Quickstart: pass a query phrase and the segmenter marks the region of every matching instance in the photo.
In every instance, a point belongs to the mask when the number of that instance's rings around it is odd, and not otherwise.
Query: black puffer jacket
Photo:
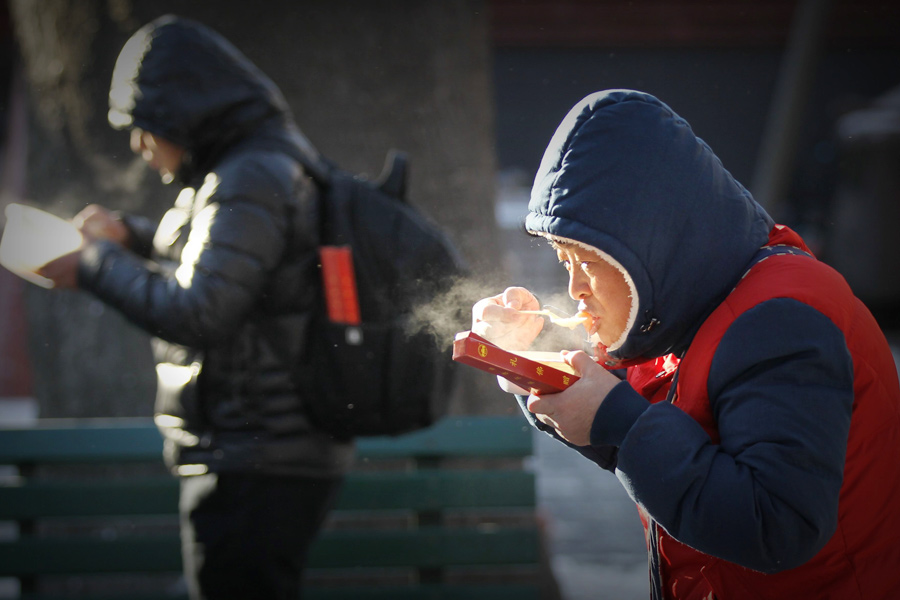
[[[274,84],[223,38],[198,23],[167,16],[148,25],[129,39],[117,62],[110,94],[110,122],[117,127],[135,127],[157,134],[188,149],[179,177],[185,187],[157,227],[135,217],[125,217],[135,241],[129,251],[109,242],[97,242],[83,251],[78,284],[124,314],[130,320],[153,335],[158,375],[156,419],[166,438],[166,455],[175,472],[188,473],[205,470],[255,472],[286,475],[331,476],[342,472],[352,458],[352,444],[335,441],[311,427],[302,406],[316,398],[306,398],[292,380],[289,367],[301,358],[308,314],[316,293],[315,231],[311,226],[316,191],[296,157],[315,151],[295,127],[285,101]]]

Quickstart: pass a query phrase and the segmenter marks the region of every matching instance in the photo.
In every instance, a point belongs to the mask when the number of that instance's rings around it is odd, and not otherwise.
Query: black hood
[[[295,127],[287,103],[276,85],[246,57],[222,36],[200,23],[173,16],[164,16],[144,26],[131,37],[120,52],[113,74],[109,97],[109,123],[117,129],[139,128],[158,135],[187,149],[198,167],[227,147],[246,137],[251,132],[266,132],[302,152],[317,153]]]

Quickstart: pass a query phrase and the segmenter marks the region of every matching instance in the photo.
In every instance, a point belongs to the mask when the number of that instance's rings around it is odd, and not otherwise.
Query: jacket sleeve
[[[141,328],[168,341],[202,349],[231,335],[262,293],[268,276],[278,263],[285,249],[287,234],[286,203],[259,191],[252,181],[241,180],[241,185],[221,185],[217,188],[237,191],[214,191],[203,208],[192,217],[190,234],[175,272],[163,270],[155,263],[143,261],[136,255],[109,242],[97,242],[84,249],[79,270],[79,285],[119,311]]]
[[[521,395],[515,395],[518,403],[527,421],[536,429],[577,451],[600,467],[608,471],[614,471],[616,467],[618,448],[610,444],[602,444],[583,446],[575,446],[563,438],[551,427],[538,420],[534,414],[527,407],[527,396]]]
[[[123,213],[118,213],[122,222],[128,230],[130,239],[128,246],[131,251],[144,258],[150,258],[152,250],[152,243],[156,228],[156,224],[149,219],[142,216]]]
[[[715,353],[708,381],[709,399],[722,441],[717,446],[691,417],[670,403],[648,404],[632,390],[615,389],[597,411],[591,441],[612,443],[621,438],[617,474],[634,500],[679,541],[706,553],[762,572],[776,572],[801,565],[814,556],[834,534],[854,397],[852,361],[839,328],[815,309],[791,299],[776,299],[763,303],[739,317],[727,331]],[[597,426],[605,419],[618,426]]]

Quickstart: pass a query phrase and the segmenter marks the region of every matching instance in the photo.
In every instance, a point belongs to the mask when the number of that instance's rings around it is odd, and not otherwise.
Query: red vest
[[[707,395],[707,378],[715,351],[726,330],[737,317],[759,303],[774,298],[793,298],[813,307],[826,316],[843,332],[853,361],[855,396],[835,535],[815,557],[802,566],[769,576],[691,549],[658,528],[663,596],[666,600],[748,600],[783,599],[886,600],[900,598],[900,387],[890,348],[871,314],[852,294],[842,277],[827,265],[804,256],[776,255],[758,262],[701,327],[680,364],[674,404],[694,418],[717,444],[720,438]],[[651,385],[650,371],[659,371],[664,361],[660,360],[629,369],[629,381],[651,401],[660,401],[664,389]],[[801,238],[787,228],[776,227],[770,236],[770,245],[785,244],[805,249]]]

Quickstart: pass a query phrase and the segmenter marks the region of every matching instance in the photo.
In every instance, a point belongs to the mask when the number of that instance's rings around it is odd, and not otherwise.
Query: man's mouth
[[[579,310],[576,316],[583,318],[583,323],[589,337],[596,333],[599,329],[601,324],[601,320],[588,311],[584,306],[579,306]]]

